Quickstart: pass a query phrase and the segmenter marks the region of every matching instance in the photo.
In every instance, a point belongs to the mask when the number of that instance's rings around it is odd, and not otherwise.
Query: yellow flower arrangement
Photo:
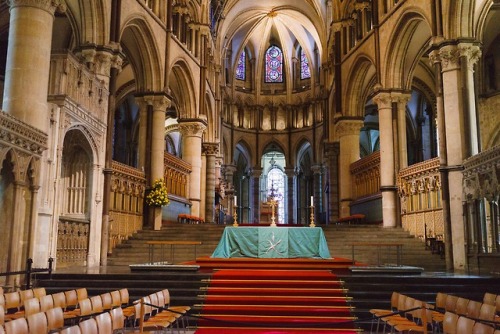
[[[162,179],[159,179],[154,182],[150,191],[147,195],[146,198],[146,203],[151,206],[164,206],[168,204],[169,202],[167,189],[165,184]]]

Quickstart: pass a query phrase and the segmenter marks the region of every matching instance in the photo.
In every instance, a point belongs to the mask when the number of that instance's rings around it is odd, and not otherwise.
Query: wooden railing
[[[128,239],[133,233],[142,228],[143,224],[143,202],[146,185],[146,181],[144,172],[132,167],[113,161],[112,166],[112,172],[110,204],[110,215],[109,252],[124,240]]]
[[[353,193],[353,198],[356,199],[376,194],[380,192],[380,152],[378,151],[351,164],[350,169],[354,184]]]
[[[165,152],[164,160],[165,172],[164,176],[167,188],[169,194],[184,198],[188,198],[188,185],[189,175],[192,170],[191,165],[183,160],[169,153]]]
[[[444,222],[441,199],[441,178],[439,170],[440,165],[439,158],[435,158],[418,163],[401,170],[398,174],[398,193],[401,205],[402,227],[413,235],[423,239],[430,237],[444,238]]]

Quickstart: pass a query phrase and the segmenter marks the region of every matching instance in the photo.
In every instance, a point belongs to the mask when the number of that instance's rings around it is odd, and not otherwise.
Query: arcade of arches
[[[21,270],[27,257],[33,258],[35,266],[44,266],[49,257],[56,257],[56,266],[103,265],[115,246],[140,228],[160,229],[165,222],[176,222],[179,214],[190,214],[211,225],[231,222],[236,212],[240,223],[270,222],[270,196],[277,200],[277,224],[307,224],[311,205],[318,225],[334,223],[353,214],[365,214],[365,221],[389,228],[400,225],[417,237],[430,236],[444,239],[448,270],[475,270],[480,263],[497,263],[500,256],[500,214],[499,210],[500,140],[500,1],[492,0],[269,0],[263,2],[235,0],[16,0],[0,2],[0,160],[0,189],[1,229],[0,272]],[[154,181],[163,180],[168,190],[169,206],[148,206],[144,200]]]

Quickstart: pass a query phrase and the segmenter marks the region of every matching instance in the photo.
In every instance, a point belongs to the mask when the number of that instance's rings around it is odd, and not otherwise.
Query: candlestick
[[[310,210],[310,222],[309,227],[314,227],[316,226],[314,222],[314,207],[315,206],[311,205]]]
[[[233,227],[238,227],[239,225],[237,221],[237,216],[238,218],[237,212],[237,208],[239,208],[235,205],[233,209]],[[236,197],[235,199],[235,204],[236,202]]]
[[[237,206],[237,196],[234,196],[234,206]]]
[[[311,207],[315,206],[314,205],[314,198],[315,197],[311,196]]]

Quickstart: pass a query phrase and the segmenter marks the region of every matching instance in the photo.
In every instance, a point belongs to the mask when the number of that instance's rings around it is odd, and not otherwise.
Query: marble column
[[[324,155],[326,159],[327,169],[327,189],[326,193],[327,209],[327,224],[332,223],[338,221],[340,215],[338,202],[339,204],[339,160],[340,146],[339,142],[326,142],[324,149]]]
[[[391,95],[395,101],[397,105],[397,140],[398,158],[398,162],[399,168],[395,168],[398,170],[408,167],[407,139],[406,126],[406,108],[411,96],[410,94],[396,94],[392,93]]]
[[[318,224],[320,215],[323,209],[322,206],[323,201],[322,194],[323,194],[322,183],[323,166],[319,164],[311,166],[313,174],[313,185],[314,203],[314,207],[315,223]]]
[[[375,96],[373,100],[377,104],[379,113],[380,145],[380,180],[382,196],[382,205],[383,227],[395,227],[397,223],[396,210],[396,194],[395,177],[394,150],[394,139],[392,118],[392,98],[390,93],[386,92],[380,92]]]
[[[200,204],[201,199],[200,192],[201,188],[202,146],[202,135],[206,128],[206,121],[200,120],[190,120],[186,121],[182,121],[178,126],[182,136],[183,146],[183,159],[187,162],[191,164],[192,170],[190,175],[189,190],[189,199],[192,203],[191,214],[200,217]]]
[[[151,134],[150,149],[149,172],[149,181],[151,186],[158,179],[164,180],[164,163],[165,141],[165,117],[166,110],[170,105],[170,99],[162,94],[157,95],[150,95],[144,96],[144,101],[152,108],[150,127],[148,132]],[[160,230],[162,223],[162,207],[150,207],[149,225],[153,227],[154,230]]]
[[[353,200],[353,181],[350,170],[350,165],[360,159],[360,145],[359,143],[360,131],[364,124],[364,120],[346,119],[338,122],[336,126],[336,133],[339,139],[340,150],[339,159],[339,186],[340,208],[340,218],[350,216],[350,205]]]
[[[32,126],[48,134],[50,117],[47,102],[49,69],[50,71],[51,46],[54,15],[58,5],[54,0],[12,0],[8,2],[10,6],[10,18],[4,90],[3,108],[6,112],[19,120]]]
[[[475,110],[474,101],[466,101],[471,93],[467,89],[473,89],[473,84],[463,81],[464,75],[461,59],[464,59],[466,70],[469,72],[474,63],[478,60],[480,54],[477,48],[475,53],[463,45],[447,45],[439,48],[439,57],[441,61],[442,69],[444,113],[444,120],[440,120],[445,123],[447,166],[442,167],[448,171],[449,199],[451,230],[453,253],[453,265],[455,270],[467,270],[467,256],[464,245],[466,241],[462,215],[463,209],[462,186],[463,181],[462,166],[463,160],[469,157],[477,151],[477,142],[471,142],[471,138],[476,132]],[[466,93],[464,96],[464,84]]]
[[[216,156],[218,153],[219,146],[218,143],[203,143],[203,151],[206,157],[206,180],[205,211],[205,221],[208,223],[214,223],[215,203],[216,172]]]
[[[286,202],[287,208],[285,218],[285,223],[290,224],[297,224],[297,217],[295,208],[296,206],[296,200],[295,177],[295,169],[290,168],[285,169],[285,173],[287,177]]]

